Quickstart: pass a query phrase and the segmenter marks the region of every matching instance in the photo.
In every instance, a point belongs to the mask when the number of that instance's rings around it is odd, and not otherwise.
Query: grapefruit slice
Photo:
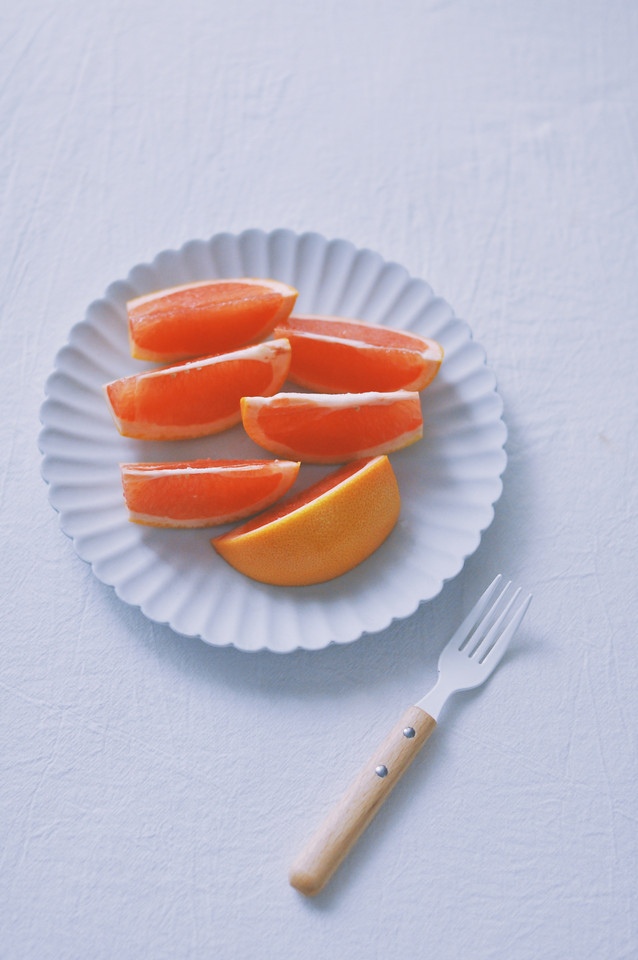
[[[333,579],[350,570],[370,556],[383,542],[395,526],[400,510],[400,495],[395,475],[386,455],[360,460],[342,467],[295,496],[273,507],[239,527],[211,540],[215,550],[234,568],[255,580],[269,584],[295,586],[314,584]]]
[[[222,460],[200,459],[191,461],[168,463],[129,463],[120,465],[124,496],[131,521],[142,524],[165,527],[201,527],[223,524],[247,517],[264,509],[288,492],[299,471],[299,463],[279,460]]]
[[[119,432],[126,437],[150,440],[169,440],[191,438],[217,433],[241,421],[240,398],[248,393],[272,394],[279,390],[286,378],[290,361],[290,348],[287,340],[278,339],[220,355],[198,359],[141,373],[111,382],[104,387],[107,401]]]
[[[247,396],[241,399],[241,412],[245,430],[256,443],[275,454],[304,462],[323,463],[337,463],[383,454],[400,449],[422,438],[422,416],[418,392],[395,391],[340,394],[279,393],[268,397]]]
[[[278,281],[265,279],[240,278],[195,282],[159,291],[129,301],[127,305],[130,349],[133,357],[163,363],[228,351],[265,338],[276,324],[284,320],[292,310],[297,297],[296,289]]]
[[[274,336],[288,338],[291,344],[292,354],[289,378],[298,385],[322,392],[356,392],[400,390],[421,391],[430,384],[437,374],[443,357],[443,349],[437,341],[374,324],[331,316],[296,315],[276,324]]]

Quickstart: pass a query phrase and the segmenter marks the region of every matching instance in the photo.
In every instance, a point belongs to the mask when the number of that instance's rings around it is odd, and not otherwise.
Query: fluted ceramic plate
[[[491,521],[505,463],[502,405],[482,347],[472,340],[471,331],[423,280],[411,278],[403,267],[348,242],[282,230],[271,233],[250,230],[238,235],[223,234],[160,253],[152,263],[135,266],[126,279],[111,284],[103,299],[90,304],[85,319],[73,327],[47,382],[40,441],[50,501],[59,514],[61,527],[101,581],[112,586],[123,601],[138,606],[149,619],[212,644],[286,652],[298,648],[319,649],[332,642],[345,643],[387,627],[393,619],[406,617],[440,592],[444,581],[457,575]],[[201,279],[242,276],[274,278],[293,285],[299,292],[297,311],[353,317],[411,331],[440,341],[446,353],[438,378],[422,395],[424,440],[391,456],[402,496],[401,517],[389,539],[364,563],[338,579],[317,586],[286,588],[254,583],[227,565],[210,546],[211,530],[165,530],[129,523],[119,476],[119,462],[179,460],[205,456],[247,458],[268,456],[246,436],[241,425],[214,437],[170,443],[144,442],[121,437],[116,431],[102,393],[102,384],[150,367],[128,355],[126,301],[158,289]],[[306,485],[330,469],[303,465],[295,489]]]

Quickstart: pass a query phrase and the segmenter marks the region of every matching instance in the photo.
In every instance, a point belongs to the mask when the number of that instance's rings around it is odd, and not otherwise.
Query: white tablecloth
[[[613,960],[638,957],[636,802],[638,698],[636,551],[636,303],[638,292],[638,5],[618,0],[342,2],[96,2],[27,0],[3,11],[0,99],[2,392],[2,644],[0,694],[0,953],[4,960],[243,958]],[[485,347],[505,402],[509,463],[493,523],[460,574],[412,617],[351,645],[283,655],[213,647],[153,624],[98,581],[61,532],[39,473],[38,411],[55,354],[90,302],[133,265],[193,238],[248,228],[310,230],[350,240],[403,264],[448,300]],[[450,703],[431,742],[323,895],[308,901],[287,885],[287,868],[306,838],[398,716],[434,680],[438,651],[468,604],[499,569],[536,594],[513,650],[486,688]]]

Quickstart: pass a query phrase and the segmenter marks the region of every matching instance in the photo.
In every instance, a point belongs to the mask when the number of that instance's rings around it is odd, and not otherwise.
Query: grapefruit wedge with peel
[[[443,356],[443,349],[438,342],[409,333],[374,324],[331,316],[294,315],[277,324],[274,330],[275,337],[287,337],[291,343],[292,355],[289,379],[298,385],[321,392],[354,392],[404,390],[421,391],[431,383],[438,373]]]
[[[387,456],[355,461],[340,468],[298,494],[278,504],[237,528],[211,540],[215,549],[231,566],[252,579],[268,584],[288,586],[310,585],[334,579],[352,569],[371,555],[389,535],[396,523],[400,509],[400,495],[395,475]]]
[[[127,307],[130,350],[134,358],[163,363],[228,351],[263,339],[270,334],[276,324],[284,320],[292,310],[297,297],[297,290],[283,283],[267,279],[240,278],[194,282],[149,294],[129,301]]]
[[[287,340],[281,338],[227,353],[185,362],[148,371],[114,381],[104,386],[106,399],[119,432],[126,437],[149,440],[171,440],[199,437],[219,432],[239,422],[241,418],[239,399],[249,393],[268,395],[278,391],[286,379],[290,361],[290,348]]]
[[[265,509],[289,491],[298,474],[300,463],[280,460],[222,460],[200,459],[173,463],[129,463],[120,465],[124,497],[131,521],[152,526],[192,528],[224,524],[244,518]]]
[[[394,391],[338,394],[279,393],[270,397],[246,396],[241,400],[242,421],[247,434],[260,446],[279,456],[310,463],[339,463],[388,453],[412,444],[422,437],[423,426],[419,392]]]

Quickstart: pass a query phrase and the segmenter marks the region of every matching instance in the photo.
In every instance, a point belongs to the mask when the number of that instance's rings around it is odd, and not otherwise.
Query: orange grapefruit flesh
[[[129,463],[120,465],[124,496],[131,521],[148,525],[166,527],[201,527],[223,524],[243,518],[264,509],[288,492],[299,472],[299,463],[279,460],[221,460],[201,459],[191,461],[168,463]]]
[[[212,540],[215,550],[234,568],[253,579],[269,584],[295,586],[314,584],[333,579],[350,570],[371,555],[384,541],[395,526],[400,510],[400,495],[395,475],[386,455],[354,462],[338,469],[322,480],[239,527]]]
[[[429,385],[438,373],[443,355],[442,347],[436,341],[374,324],[334,317],[295,315],[275,325],[274,336],[288,338],[291,344],[292,354],[289,378],[298,385],[322,392],[359,392],[400,390],[420,391]]]
[[[198,437],[219,432],[241,421],[240,398],[248,393],[270,395],[279,390],[286,378],[290,361],[289,341],[278,339],[216,356],[199,359],[157,369],[113,381],[105,386],[106,398],[118,430],[126,437],[151,440],[170,440]]]
[[[338,463],[388,453],[414,443],[422,437],[423,424],[418,392],[396,391],[341,394],[315,394],[281,393],[268,397],[246,396],[241,401],[242,419],[246,432],[256,443],[275,454],[304,462],[323,463]]]
[[[131,354],[139,359],[168,363],[183,359],[229,351],[265,338],[276,324],[284,320],[292,310],[297,297],[297,290],[278,281],[241,278],[196,282],[156,292],[127,302]]]

